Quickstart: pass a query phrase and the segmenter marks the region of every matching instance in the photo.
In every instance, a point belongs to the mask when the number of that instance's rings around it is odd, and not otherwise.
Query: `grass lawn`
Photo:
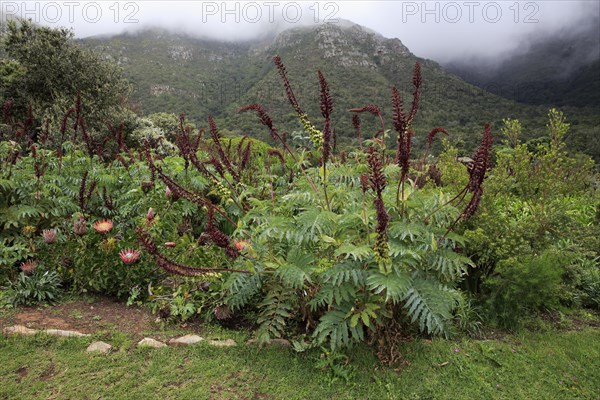
[[[30,337],[0,337],[0,399],[454,399],[600,399],[600,328],[586,327],[580,330],[529,332],[493,340],[417,340],[403,345],[403,354],[409,363],[399,373],[379,365],[372,349],[360,346],[349,351],[350,363],[340,371],[350,379],[335,376],[330,369],[317,367],[321,352],[295,353],[291,350],[279,348],[260,349],[245,345],[229,348],[216,348],[202,343],[191,347],[171,347],[160,349],[137,349],[131,335],[121,333],[104,333],[102,337],[75,339],[58,338],[41,335]],[[97,338],[107,341],[116,348],[110,355],[92,355],[85,352],[87,345]],[[221,338],[230,337],[242,344],[246,338],[244,333],[229,331],[217,332]]]

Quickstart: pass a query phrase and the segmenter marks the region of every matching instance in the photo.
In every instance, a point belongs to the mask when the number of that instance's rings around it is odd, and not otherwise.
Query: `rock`
[[[37,330],[28,328],[24,326],[20,325],[15,325],[3,329],[3,333],[8,335],[12,334],[29,335],[35,335],[37,332]]]
[[[204,340],[205,339],[197,335],[190,334],[177,338],[170,339],[168,343],[173,346],[185,346],[195,344]]]
[[[8,327],[3,330],[4,334],[14,334],[29,335],[33,335],[37,333],[43,333],[54,336],[69,337],[84,337],[91,336],[88,334],[84,334],[76,331],[72,331],[56,329],[51,329],[41,330],[31,329],[21,325],[13,325],[15,326]]]
[[[42,331],[40,331],[49,335],[65,337],[87,337],[91,335],[75,331],[64,330],[54,329],[47,329]]]
[[[108,354],[112,349],[112,347],[110,344],[100,341],[96,341],[89,345],[86,350],[88,352],[96,352],[104,354]]]
[[[144,338],[137,344],[138,347],[142,347],[161,348],[166,346],[166,344],[164,343],[151,338]]]
[[[231,339],[227,339],[225,340],[209,340],[208,343],[209,344],[213,346],[222,347],[230,347],[235,346],[237,345],[235,341]]]

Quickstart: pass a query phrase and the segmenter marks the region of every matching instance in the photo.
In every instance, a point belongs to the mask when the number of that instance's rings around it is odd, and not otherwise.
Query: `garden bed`
[[[24,307],[7,312],[0,316],[0,326],[22,325],[34,329],[56,329],[71,330],[89,334],[108,331],[117,332],[129,335],[134,339],[139,339],[150,332],[159,334],[165,328],[165,324],[152,315],[148,309],[134,305],[128,306],[119,300],[108,297],[98,296],[73,299],[54,306]],[[184,333],[198,332],[201,328],[199,322],[183,323],[168,326],[169,331],[175,330]]]

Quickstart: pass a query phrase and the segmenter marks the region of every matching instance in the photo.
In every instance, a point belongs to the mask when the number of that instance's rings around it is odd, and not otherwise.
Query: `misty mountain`
[[[597,17],[585,20],[573,27],[546,34],[538,33],[521,44],[519,50],[511,54],[504,54],[497,60],[485,60],[477,59],[455,60],[444,65],[447,69],[469,82],[506,98],[525,103],[532,104],[586,106],[600,106],[600,22]]]
[[[164,112],[183,113],[200,126],[205,126],[207,115],[214,115],[222,130],[268,139],[268,135],[253,115],[237,114],[239,107],[251,103],[261,103],[266,107],[280,131],[297,132],[303,130],[287,101],[281,81],[272,62],[272,56],[279,54],[287,68],[291,82],[300,103],[318,128],[322,122],[319,110],[319,88],[316,70],[321,69],[329,83],[334,103],[333,120],[340,146],[351,145],[355,138],[348,109],[376,103],[385,113],[386,128],[392,128],[390,91],[393,84],[398,87],[408,108],[412,99],[412,72],[416,60],[421,62],[423,78],[422,106],[415,122],[417,146],[423,143],[427,132],[434,127],[443,126],[451,133],[452,141],[469,152],[478,142],[484,124],[490,121],[497,133],[501,127],[503,118],[518,118],[523,121],[527,138],[544,135],[547,107],[523,106],[497,96],[470,84],[448,72],[435,62],[417,57],[397,39],[389,39],[356,24],[324,25],[293,28],[261,41],[227,42],[202,39],[157,29],[151,29],[109,37],[86,38],[82,42],[121,64],[135,88],[132,98],[142,113]],[[598,130],[586,115],[565,111],[584,137]],[[364,135],[368,136],[379,128],[374,118],[363,114]]]

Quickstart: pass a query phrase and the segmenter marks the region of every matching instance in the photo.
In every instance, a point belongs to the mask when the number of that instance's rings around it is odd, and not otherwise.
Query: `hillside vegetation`
[[[421,112],[414,122],[416,131],[423,133],[432,126],[443,126],[450,132],[454,144],[468,153],[474,149],[482,121],[490,122],[494,127],[500,127],[504,118],[520,119],[524,127],[525,141],[544,135],[544,122],[548,107],[522,105],[496,96],[474,86],[447,72],[434,61],[418,59],[397,39],[387,39],[357,25],[344,26],[328,25],[290,29],[269,40],[260,42],[234,43],[203,40],[159,30],[146,30],[107,38],[85,39],[84,43],[119,63],[135,87],[132,98],[145,114],[157,112],[185,113],[188,118],[200,125],[208,115],[213,115],[224,129],[237,133],[247,134],[268,141],[268,134],[256,127],[249,118],[235,114],[243,104],[262,103],[282,130],[291,134],[303,130],[287,107],[271,58],[277,53],[286,60],[299,101],[306,105],[308,116],[318,116],[318,92],[314,69],[319,68],[327,72],[332,94],[336,100],[336,110],[333,117],[341,147],[355,144],[349,109],[359,105],[376,104],[384,111],[390,104],[388,94],[391,87],[396,84],[404,97],[410,96],[412,67],[417,60],[421,62],[424,81]],[[569,115],[572,126],[571,137],[566,139],[574,148],[596,157],[600,154],[597,142],[591,139],[598,134],[599,117],[593,110],[568,107],[562,110]],[[414,145],[423,146],[424,142],[417,137]],[[368,128],[376,129],[374,119]],[[388,120],[392,115],[383,113]]]

